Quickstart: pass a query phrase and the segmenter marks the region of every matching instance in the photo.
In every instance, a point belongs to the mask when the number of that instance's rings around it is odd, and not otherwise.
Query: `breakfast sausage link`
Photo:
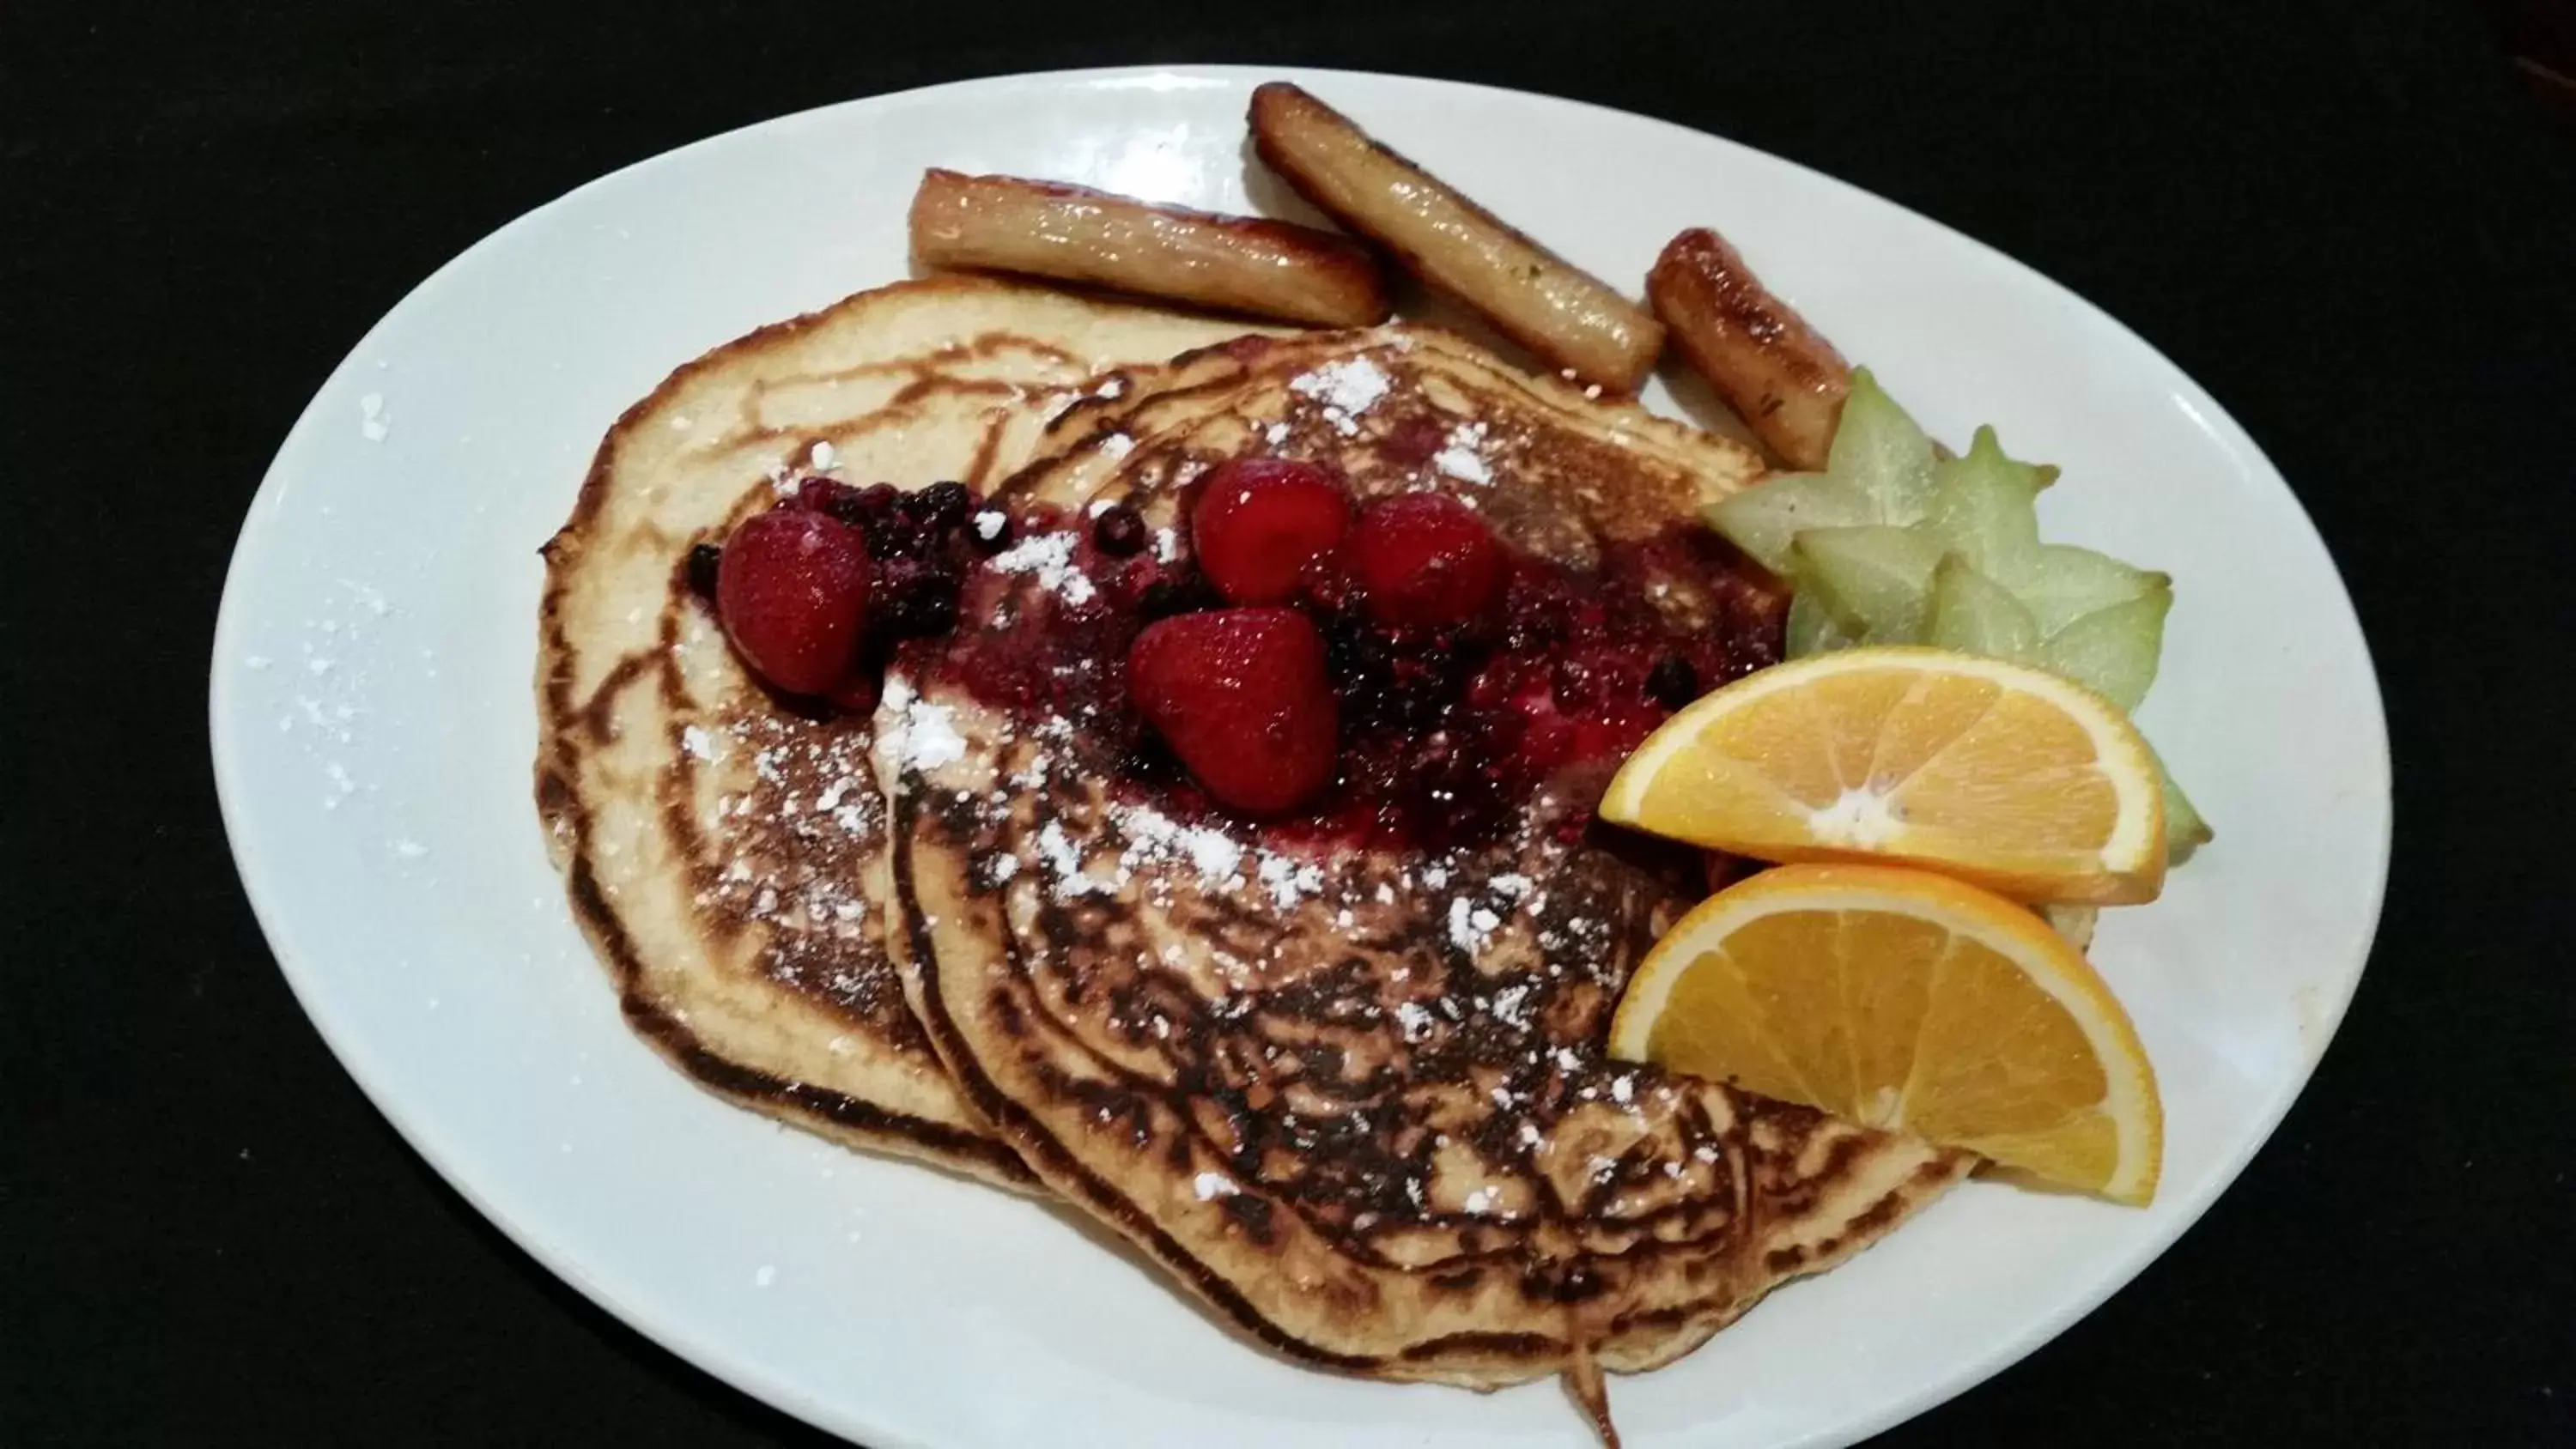
[[[1385,246],[1404,267],[1460,299],[1501,331],[1556,367],[1621,394],[1633,393],[1660,355],[1664,326],[1607,284],[1558,257],[1468,197],[1379,142],[1335,110],[1294,84],[1273,82],[1255,89],[1248,118],[1260,158],[1315,205],[1349,228]]]
[[[937,168],[926,170],[910,211],[910,237],[915,259],[931,267],[1009,271],[1095,285],[1209,308],[1328,326],[1369,326],[1385,319],[1391,309],[1377,263],[1363,245],[1333,233],[1281,221],[1224,215],[1154,204],[1074,185],[994,175],[972,176]]]
[[[1713,229],[1697,228],[1681,232],[1664,248],[1647,279],[1647,297],[1683,355],[1772,451],[1795,469],[1822,469],[1851,379],[1849,367],[1835,348],[1788,304],[1766,289],[1732,246]]]

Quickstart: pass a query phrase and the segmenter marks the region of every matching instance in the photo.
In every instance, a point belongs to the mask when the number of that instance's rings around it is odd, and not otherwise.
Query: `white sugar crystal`
[[[1319,891],[1323,885],[1323,877],[1319,868],[1310,864],[1301,864],[1287,857],[1265,853],[1257,869],[1257,878],[1268,890],[1274,905],[1283,910],[1293,907],[1302,899]]]
[[[1420,1040],[1428,1031],[1432,1020],[1430,1012],[1417,1001],[1407,1000],[1395,1007],[1395,1014],[1406,1041],[1411,1042]]]
[[[1077,605],[1089,601],[1097,592],[1090,579],[1072,561],[1077,541],[1073,533],[1061,532],[1035,535],[992,557],[990,566],[1005,573],[1034,575],[1040,586]]]
[[[917,770],[933,769],[962,759],[966,751],[965,741],[953,726],[953,712],[950,707],[916,700],[907,707],[903,736],[905,765]]]
[[[1365,356],[1337,361],[1295,378],[1290,384],[1293,391],[1321,402],[1329,409],[1336,410],[1347,418],[1355,418],[1374,406],[1389,390],[1390,382],[1385,373]]]
[[[1181,842],[1196,869],[1204,876],[1231,877],[1239,871],[1242,854],[1241,846],[1222,832],[1209,828],[1201,827],[1184,831]]]
[[[1133,843],[1121,862],[1128,868],[1157,860],[1186,859],[1202,878],[1232,879],[1240,870],[1244,847],[1224,832],[1211,827],[1183,825],[1149,807],[1120,807],[1112,813]]]
[[[1085,874],[1082,869],[1083,859],[1079,849],[1064,832],[1058,822],[1051,820],[1041,830],[1038,842],[1040,850],[1057,876],[1059,894],[1069,897],[1105,891],[1110,888],[1104,883]]]
[[[1450,904],[1447,923],[1448,938],[1453,946],[1463,952],[1474,954],[1484,943],[1484,937],[1474,926],[1472,908],[1465,898],[1453,898]]]
[[[1487,436],[1487,424],[1478,422],[1461,424],[1451,430],[1442,449],[1432,460],[1433,468],[1444,476],[1477,485],[1490,485],[1494,478],[1480,450]]]

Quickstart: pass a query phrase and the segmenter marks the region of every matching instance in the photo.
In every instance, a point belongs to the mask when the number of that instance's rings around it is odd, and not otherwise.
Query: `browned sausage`
[[[1086,283],[1222,310],[1331,326],[1369,325],[1384,320],[1391,308],[1378,266],[1366,247],[1345,236],[1281,221],[1221,215],[1149,203],[1069,184],[932,169],[925,173],[910,212],[911,245],[917,260],[934,267],[1000,270]]]
[[[1781,459],[1800,470],[1822,469],[1850,383],[1850,369],[1835,348],[1786,303],[1765,289],[1729,243],[1712,229],[1682,231],[1664,249],[1647,279],[1647,297],[1683,356]]]
[[[1350,229],[1384,245],[1403,266],[1462,301],[1550,365],[1617,392],[1633,392],[1660,355],[1664,328],[1653,317],[1598,279],[1559,258],[1467,197],[1369,136],[1344,116],[1294,84],[1274,82],[1255,89],[1249,119],[1258,155],[1307,199]]]

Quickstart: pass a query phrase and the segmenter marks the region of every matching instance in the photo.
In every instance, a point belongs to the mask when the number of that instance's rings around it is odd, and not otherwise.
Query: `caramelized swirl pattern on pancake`
[[[887,287],[750,335],[682,368],[622,418],[601,446],[570,521],[549,543],[540,639],[538,803],[582,925],[615,977],[629,1023],[698,1080],[735,1100],[851,1143],[928,1159],[1017,1187],[1030,1181],[1014,1153],[991,1138],[956,1092],[907,1010],[886,956],[885,819],[867,762],[868,721],[800,713],[763,692],[739,665],[710,609],[687,589],[686,554],[776,497],[778,485],[817,468],[854,481],[995,483],[1031,454],[1045,422],[1117,367],[1151,363],[1244,330],[1224,323],[996,281],[948,279]]]
[[[875,761],[891,814],[892,873],[907,930],[891,942],[917,1014],[971,1100],[1047,1184],[1102,1217],[1261,1342],[1309,1362],[1373,1376],[1494,1385],[1559,1371],[1649,1368],[1689,1350],[1783,1279],[1825,1267],[1863,1246],[1965,1173],[1966,1157],[1727,1089],[1604,1060],[1599,1043],[1626,975],[1663,926],[1698,895],[1692,875],[1579,827],[1594,783],[1571,775],[1529,797],[1495,838],[1434,853],[1267,832],[1170,807],[1121,760],[1122,732],[1087,690],[1007,703],[968,685],[976,659],[1080,615],[1100,584],[1072,571],[1120,566],[1074,550],[1048,568],[984,580],[950,653],[909,657],[879,711]],[[1732,445],[1507,369],[1442,333],[1394,328],[1225,348],[1177,364],[1160,390],[1082,405],[1057,423],[1054,453],[1013,479],[1008,497],[1072,514],[1113,501],[1137,508],[1162,550],[1187,550],[1181,495],[1199,471],[1245,451],[1333,460],[1363,497],[1432,486],[1471,500],[1514,545],[1581,570],[1755,475],[1755,463]],[[1716,627],[1728,604],[1677,581],[1654,597],[1677,624]]]

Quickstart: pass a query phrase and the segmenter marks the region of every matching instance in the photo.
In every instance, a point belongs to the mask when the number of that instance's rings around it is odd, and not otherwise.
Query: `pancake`
[[[620,419],[600,447],[570,519],[545,547],[547,578],[540,624],[538,804],[580,922],[616,981],[629,1024],[699,1082],[738,1102],[853,1145],[921,1158],[1014,1187],[1031,1183],[1015,1154],[985,1133],[910,1017],[884,951],[885,899],[874,891],[885,821],[867,764],[868,720],[795,711],[761,691],[729,649],[711,610],[688,587],[686,558],[806,473],[914,487],[945,478],[985,489],[1027,459],[1049,417],[1092,390],[1118,390],[1171,354],[1244,333],[1244,326],[992,280],[944,279],[885,287],[748,336],[683,367]]]
[[[1598,1369],[1646,1370],[1688,1352],[1784,1280],[1831,1266],[1885,1233],[1969,1170],[1969,1156],[1602,1055],[1608,1019],[1630,971],[1666,925],[1706,891],[1695,859],[1585,823],[1610,761],[1559,769],[1479,819],[1469,796],[1424,784],[1420,751],[1372,772],[1345,693],[1343,778],[1306,817],[1256,828],[1213,809],[1153,756],[1122,697],[1126,599],[1188,574],[1190,484],[1218,461],[1251,452],[1335,463],[1361,498],[1432,488],[1474,505],[1541,579],[1631,578],[1634,612],[1563,627],[1611,655],[1649,636],[1691,651],[1703,687],[1776,657],[1779,595],[1692,522],[1700,505],[1758,477],[1759,462],[1732,443],[1508,368],[1448,333],[1400,326],[1236,344],[1177,361],[1157,387],[1078,405],[1051,427],[1048,451],[997,495],[1034,524],[1020,547],[971,583],[955,640],[901,655],[879,710],[874,759],[892,823],[885,878],[904,928],[890,943],[916,1014],[974,1108],[1048,1185],[1129,1239],[1252,1339],[1299,1361],[1360,1375],[1489,1387],[1565,1371],[1599,1414]],[[1104,557],[1077,522],[1115,504],[1139,513],[1153,543],[1134,558]]]

